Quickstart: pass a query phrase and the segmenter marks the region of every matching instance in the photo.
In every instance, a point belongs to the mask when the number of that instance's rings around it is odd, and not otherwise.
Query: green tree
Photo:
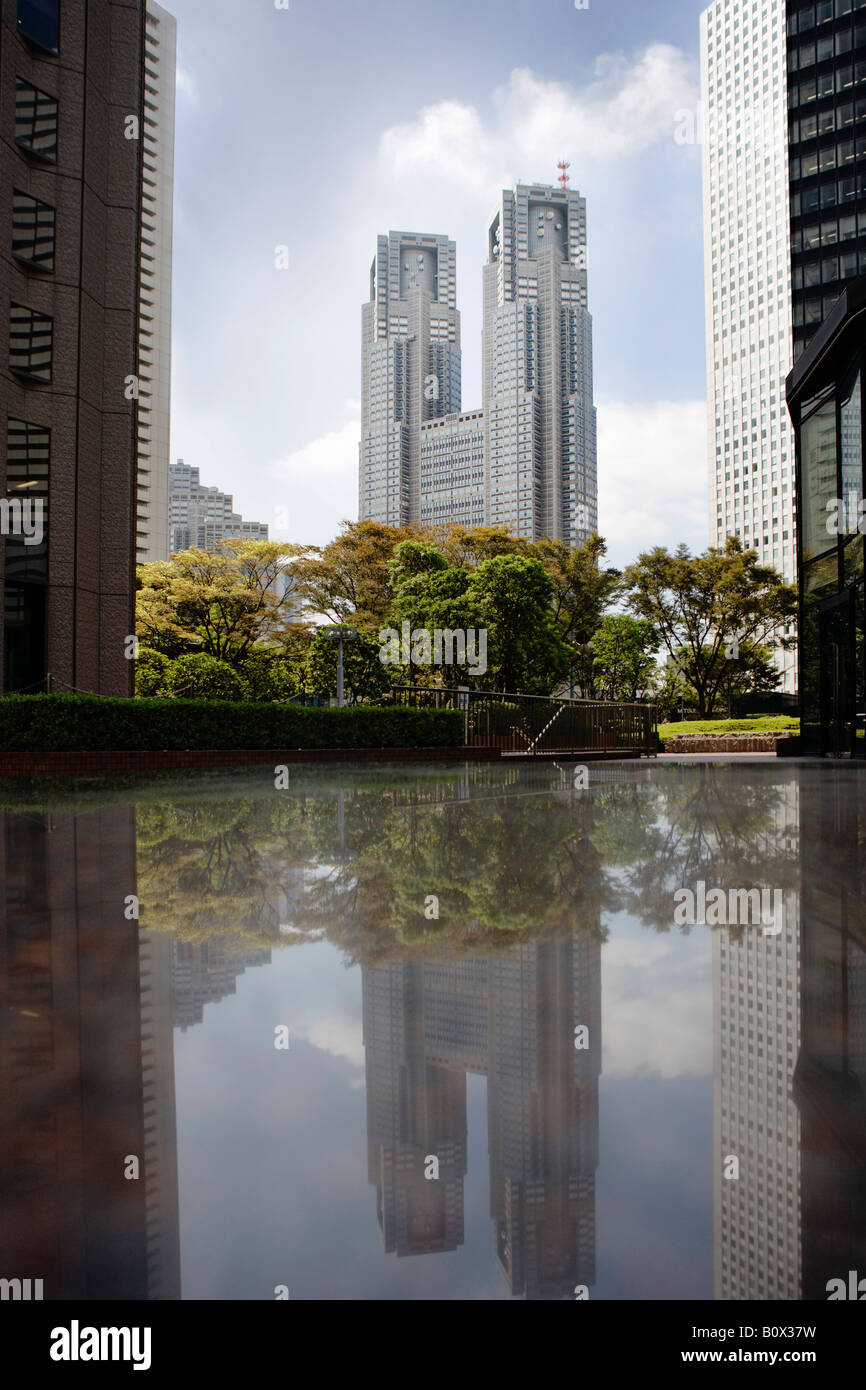
[[[571,547],[562,542],[545,539],[534,544],[531,553],[541,561],[554,583],[553,615],[563,641],[574,649],[573,680],[585,698],[594,695],[593,655],[590,644],[605,611],[622,594],[623,582],[620,570],[602,565],[607,549],[605,541],[595,534],[579,545]]]
[[[393,671],[382,664],[379,657],[380,643],[371,633],[358,630],[357,639],[344,642],[344,686],[347,700],[353,704],[380,699],[389,691],[393,680]],[[308,694],[324,698],[337,696],[337,672],[338,644],[320,630],[314,635],[304,667],[304,687]]]
[[[170,560],[139,567],[136,630],[142,642],[170,656],[196,650],[235,666],[240,665],[258,643],[279,643],[289,631],[293,594],[279,589],[284,576],[290,575],[293,559],[301,553],[301,548],[274,541],[225,540],[216,553],[193,548],[176,554]]]
[[[655,654],[660,644],[659,636],[652,623],[645,619],[639,619],[627,614],[609,614],[603,618],[591,641],[595,687],[600,697],[604,700],[634,702],[648,698],[656,669]]]
[[[344,523],[344,532],[323,548],[310,548],[292,569],[301,597],[309,613],[326,618],[332,623],[356,625],[371,630],[386,622],[391,611],[392,597],[389,564],[396,548],[402,541],[415,534],[415,528],[396,528],[368,521]]]
[[[473,572],[466,596],[477,605],[488,629],[488,666],[494,689],[524,693],[546,693],[567,674],[574,652],[563,640],[553,612],[554,582],[538,559],[515,555],[502,555],[483,561]]]
[[[684,545],[673,554],[661,546],[643,554],[625,572],[632,613],[653,623],[665,648],[678,665],[685,668],[696,695],[699,715],[705,717],[711,713],[725,677],[724,654],[735,640],[742,645],[755,642],[772,650],[789,648],[795,639],[786,635],[786,628],[795,621],[797,605],[796,589],[785,584],[773,569],[759,565],[755,551],[744,551],[738,538],[729,536],[724,551],[712,548],[694,558]]]
[[[181,656],[171,661],[163,679],[163,692],[169,697],[192,699],[239,701],[245,699],[246,689],[243,680],[236,670],[229,664],[205,653],[193,653]]]

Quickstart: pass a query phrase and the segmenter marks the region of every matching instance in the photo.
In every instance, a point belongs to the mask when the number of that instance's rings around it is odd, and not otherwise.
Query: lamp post
[[[338,643],[337,664],[337,703],[340,708],[345,706],[344,687],[344,642],[357,640],[357,628],[340,625],[334,625],[324,628],[327,639]]]

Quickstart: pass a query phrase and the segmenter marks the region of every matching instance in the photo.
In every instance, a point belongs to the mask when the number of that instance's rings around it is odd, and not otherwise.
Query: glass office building
[[[799,676],[803,751],[843,757],[866,757],[866,644],[864,640],[864,549],[866,526],[863,467],[863,385],[866,374],[866,275],[850,282],[787,378],[787,399],[796,437],[800,623]]]
[[[866,270],[866,0],[787,0],[787,43],[791,244],[794,356],[797,360],[849,281]]]

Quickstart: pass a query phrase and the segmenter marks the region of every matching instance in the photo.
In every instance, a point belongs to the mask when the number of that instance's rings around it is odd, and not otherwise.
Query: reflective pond
[[[0,795],[0,1277],[43,1279],[44,1298],[221,1299],[823,1299],[829,1280],[866,1265],[866,773],[850,766],[770,760],[722,763],[571,763],[341,766],[243,769],[240,773],[19,786],[6,782]]]

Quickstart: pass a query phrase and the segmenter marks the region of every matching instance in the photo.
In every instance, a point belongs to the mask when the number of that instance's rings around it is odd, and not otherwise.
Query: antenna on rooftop
[[[568,170],[570,167],[570,162],[565,160],[560,160],[557,166],[560,171],[558,181],[564,192],[568,186]]]

